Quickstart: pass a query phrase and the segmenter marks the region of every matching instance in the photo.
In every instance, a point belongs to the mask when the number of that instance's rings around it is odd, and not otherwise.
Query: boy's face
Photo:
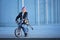
[[[24,8],[23,7],[22,12],[26,12],[26,8]]]

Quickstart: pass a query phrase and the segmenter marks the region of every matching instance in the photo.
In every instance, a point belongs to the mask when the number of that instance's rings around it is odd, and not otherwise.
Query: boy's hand
[[[18,23],[20,22],[16,21],[17,24],[20,24]]]

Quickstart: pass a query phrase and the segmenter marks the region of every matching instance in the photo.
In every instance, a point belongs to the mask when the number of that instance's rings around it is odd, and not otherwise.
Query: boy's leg
[[[20,35],[21,27],[22,26],[18,26],[18,35]]]
[[[27,36],[28,29],[27,29],[23,27],[22,27],[25,37]]]
[[[21,28],[22,26],[22,24],[21,21],[18,25],[18,35],[20,35]]]

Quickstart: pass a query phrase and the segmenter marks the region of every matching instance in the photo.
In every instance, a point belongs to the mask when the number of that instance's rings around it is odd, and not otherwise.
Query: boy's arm
[[[20,16],[20,13],[19,13],[15,20],[17,23]]]

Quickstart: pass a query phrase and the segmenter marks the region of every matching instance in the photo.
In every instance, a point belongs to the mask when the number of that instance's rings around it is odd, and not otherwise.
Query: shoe
[[[25,37],[27,37],[27,33],[25,33]]]

